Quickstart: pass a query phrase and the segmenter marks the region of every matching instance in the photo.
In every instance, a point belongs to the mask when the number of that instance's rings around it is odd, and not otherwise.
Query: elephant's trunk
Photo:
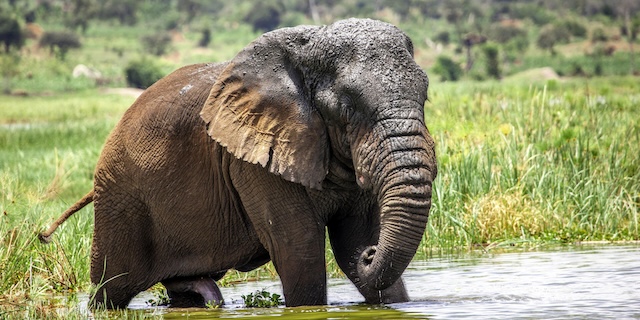
[[[395,108],[393,117],[385,117],[379,122],[376,135],[381,136],[383,142],[373,152],[367,151],[371,159],[362,159],[357,168],[359,183],[368,182],[377,196],[380,213],[380,232],[378,244],[367,248],[362,253],[358,262],[358,275],[360,279],[360,286],[372,286],[377,290],[386,289],[397,281],[412,259],[422,238],[427,222],[431,205],[431,192],[432,182],[436,175],[436,164],[433,140],[429,135],[423,121],[421,108],[416,116],[416,108],[398,112]],[[405,115],[398,119],[398,113]],[[365,172],[370,172],[369,180]]]

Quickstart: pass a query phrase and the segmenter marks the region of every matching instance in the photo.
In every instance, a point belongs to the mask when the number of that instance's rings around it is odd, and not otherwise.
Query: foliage
[[[246,307],[252,307],[263,308],[276,307],[283,304],[283,302],[280,295],[275,293],[271,293],[263,289],[246,295],[242,295],[243,300]]]
[[[520,37],[527,37],[526,31],[519,27],[510,25],[494,24],[493,23],[487,32],[487,36],[489,40],[495,41],[495,42],[504,44],[515,38]]]
[[[446,56],[440,55],[442,56],[438,56],[436,63],[432,69],[436,74],[440,75],[441,80],[446,81],[456,81],[460,79],[463,73],[462,67],[452,59]]]
[[[138,22],[138,16],[137,16],[141,1],[133,0],[108,0],[104,1],[99,1],[100,4],[98,10],[97,16],[101,19],[109,20],[113,19],[117,20],[120,24],[132,26]]]
[[[552,55],[555,55],[556,53],[554,49],[556,45],[560,43],[564,43],[568,42],[570,38],[570,34],[565,28],[554,25],[549,24],[542,28],[538,37],[536,41],[537,46],[542,49],[549,50]]]
[[[140,40],[145,51],[153,55],[160,56],[165,54],[168,48],[171,43],[171,35],[166,32],[161,31],[155,33],[143,36]]]
[[[25,39],[24,35],[21,29],[19,21],[15,18],[4,12],[0,11],[0,40],[4,45],[4,52],[8,53],[12,46],[18,50],[24,45]]]
[[[53,31],[49,32],[45,32],[38,43],[42,47],[49,47],[50,53],[54,54],[62,60],[65,60],[67,54],[70,49],[77,48],[81,47],[80,39],[74,32],[68,31]]]
[[[485,56],[486,64],[485,63],[487,75],[495,79],[501,79],[501,74],[500,65],[498,56],[499,52],[498,46],[490,43],[483,46],[482,48]]]
[[[202,30],[202,34],[200,39],[198,43],[198,46],[203,47],[207,47],[211,41],[211,31],[209,28],[205,28]]]
[[[125,69],[125,73],[127,82],[130,86],[143,89],[147,88],[160,79],[165,75],[163,72],[161,67],[153,60],[149,58],[140,58],[142,59],[132,60]]]
[[[264,1],[256,2],[253,8],[248,12],[244,18],[244,21],[252,26],[255,31],[259,30],[264,32],[273,30],[280,24],[282,15],[284,11],[284,8],[279,1]]]
[[[557,28],[562,28],[566,30],[572,37],[583,38],[587,37],[587,28],[581,23],[574,19],[567,19],[565,20],[561,20],[556,23],[555,24]]]
[[[604,42],[608,41],[609,37],[608,37],[606,32],[603,28],[599,27],[594,29],[593,28],[591,35],[591,42],[595,43],[598,42]]]

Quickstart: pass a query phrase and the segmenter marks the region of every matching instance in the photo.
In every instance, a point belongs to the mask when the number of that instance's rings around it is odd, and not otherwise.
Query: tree
[[[569,41],[570,35],[565,28],[560,28],[556,26],[549,24],[542,28],[538,37],[536,41],[537,46],[542,49],[547,50],[553,55],[556,55],[555,49],[555,45],[559,43],[565,43]]]
[[[437,59],[435,64],[433,68],[434,73],[439,74],[443,81],[456,81],[460,79],[463,73],[463,71],[459,64],[454,61],[450,58],[446,56],[440,55]]]
[[[80,48],[81,44],[78,36],[74,32],[68,31],[54,31],[50,32],[45,32],[39,42],[40,47],[49,47],[51,54],[54,54],[62,60],[64,60],[69,49]]]
[[[153,34],[142,36],[141,40],[143,47],[148,53],[158,56],[165,54],[172,40],[170,34],[161,31]]]
[[[474,62],[472,51],[472,48],[476,45],[485,43],[488,40],[485,36],[474,33],[470,33],[465,36],[463,40],[463,44],[466,50],[467,61],[465,69],[466,72],[469,72],[473,66]]]
[[[16,18],[14,18],[7,14],[0,14],[0,40],[4,45],[4,49],[5,53],[10,52],[12,46],[13,47],[19,50],[24,44],[25,38],[20,27],[20,24]]]
[[[248,12],[244,19],[245,22],[253,26],[254,31],[260,31],[267,32],[272,30],[279,26],[284,12],[284,9],[280,1],[260,1],[256,3],[252,10]]]
[[[131,26],[137,24],[137,12],[142,1],[134,0],[108,0],[101,3],[101,7],[98,12],[98,16],[102,19],[116,19],[123,25],[129,25]]]
[[[497,46],[489,43],[483,46],[483,51],[485,55],[486,63],[486,70],[488,75],[496,79],[501,79],[501,73],[498,55],[499,51]]]
[[[71,10],[65,19],[68,27],[74,30],[76,30],[78,27],[84,35],[85,34],[89,24],[90,19],[93,18],[96,7],[96,4],[91,0],[72,0],[72,8]]]

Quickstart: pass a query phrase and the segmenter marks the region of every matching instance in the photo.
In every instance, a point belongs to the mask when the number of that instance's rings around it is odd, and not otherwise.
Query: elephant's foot
[[[220,291],[214,280],[208,276],[203,277],[175,278],[166,280],[161,283],[166,287],[170,302],[170,306],[183,308],[190,307],[222,306],[224,302]]]
[[[372,304],[384,304],[406,302],[410,300],[403,282],[401,278],[393,284],[393,285],[386,289],[381,291],[377,290],[370,290],[360,289],[360,291],[363,295],[367,303]]]

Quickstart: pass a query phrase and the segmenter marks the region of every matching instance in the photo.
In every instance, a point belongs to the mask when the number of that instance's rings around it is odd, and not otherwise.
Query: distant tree
[[[618,8],[619,15],[623,17],[623,26],[621,29],[621,34],[626,37],[629,45],[630,66],[631,74],[636,74],[635,55],[634,42],[635,42],[640,31],[640,2],[633,0],[624,0]],[[635,14],[636,18],[632,19]]]
[[[201,38],[198,43],[198,46],[203,47],[207,47],[209,44],[211,40],[211,31],[209,28],[205,28],[201,30],[202,34]]]
[[[163,31],[143,36],[140,40],[145,51],[153,55],[160,56],[166,53],[168,48],[171,43],[171,37],[169,33]]]
[[[435,40],[446,45],[450,43],[450,33],[447,31],[442,31],[435,35]]]
[[[86,33],[89,23],[90,19],[93,18],[94,14],[97,9],[97,4],[92,0],[72,0],[71,3],[72,8],[69,12],[65,18],[67,27],[74,30],[79,28],[83,34]]]
[[[499,56],[499,51],[498,46],[490,43],[488,43],[482,47],[485,56],[486,64],[486,69],[487,75],[493,78],[497,79],[501,79],[501,73],[499,59],[498,54]]]
[[[435,64],[433,68],[433,72],[440,75],[441,80],[446,81],[456,81],[460,79],[463,73],[463,71],[459,64],[450,58],[446,56],[440,55],[437,59]]]
[[[19,50],[23,46],[25,39],[25,37],[21,29],[19,21],[13,17],[8,14],[0,13],[0,40],[4,45],[4,50],[7,54],[11,49],[13,47]]]
[[[492,24],[489,28],[487,32],[487,37],[491,40],[503,44],[508,42],[513,39],[517,37],[527,37],[527,32],[523,29],[519,27],[510,25],[503,25],[498,23],[496,24]]]
[[[125,74],[127,81],[130,86],[142,89],[146,89],[164,76],[160,66],[155,61],[148,58],[141,58],[143,59],[132,60],[125,69]]]
[[[599,27],[592,30],[591,38],[591,42],[594,43],[600,42],[604,42],[608,41],[608,36],[606,32],[602,27]]]
[[[198,14],[202,9],[202,2],[199,0],[178,0],[177,7],[178,11],[183,12],[187,14],[187,16],[186,20],[188,21],[192,21],[194,17],[198,15]]]
[[[256,2],[252,9],[248,12],[244,18],[244,21],[252,26],[255,31],[261,31],[266,32],[274,29],[280,25],[281,19],[284,12],[284,8],[280,2],[276,0],[272,0],[268,1],[262,1]]]
[[[570,34],[568,32],[565,28],[559,28],[550,24],[543,27],[540,32],[536,41],[537,46],[542,49],[547,50],[553,55],[556,55],[555,48],[556,44],[564,43],[568,42],[570,38]]]
[[[564,28],[572,37],[583,38],[587,37],[587,28],[581,23],[573,19],[564,19],[554,24],[556,28]]]
[[[39,44],[42,47],[49,47],[50,53],[54,54],[62,60],[65,59],[67,54],[70,49],[79,48],[81,47],[81,43],[79,38],[74,32],[68,31],[53,31],[49,32],[45,32],[40,39]]]
[[[465,70],[467,72],[469,72],[473,66],[474,62],[472,51],[473,47],[480,44],[484,44],[487,40],[485,36],[475,33],[470,33],[465,36],[463,40],[463,44],[465,48],[467,59]]]
[[[116,19],[123,25],[134,25],[137,23],[138,19],[137,15],[140,4],[143,1],[133,0],[108,0],[101,2],[101,6],[98,12],[98,17],[105,20],[112,19]]]

